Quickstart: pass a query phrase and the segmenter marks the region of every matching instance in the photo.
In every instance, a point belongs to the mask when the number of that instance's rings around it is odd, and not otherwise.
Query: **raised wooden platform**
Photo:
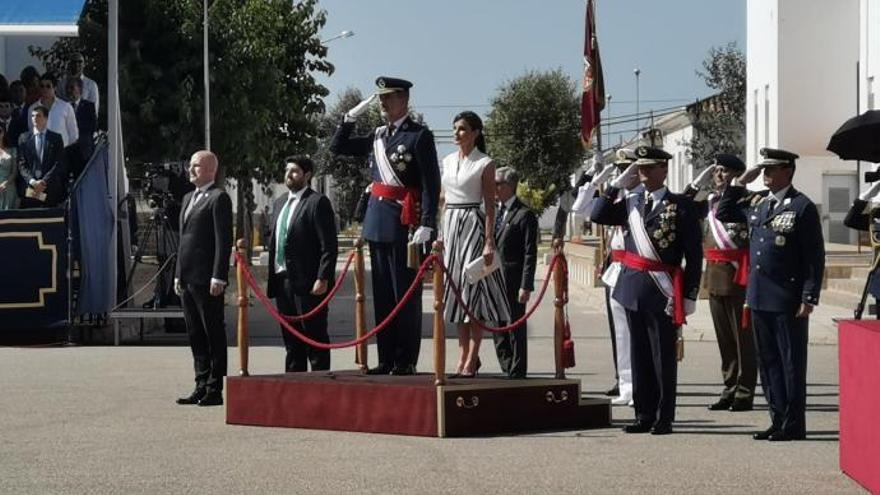
[[[512,380],[496,377],[481,377],[473,379],[450,379],[445,386],[436,387],[432,373],[409,376],[367,376],[358,371],[338,371],[334,372],[298,373],[227,378],[227,424],[305,428],[440,437],[471,436],[544,430],[584,429],[610,426],[611,403],[605,398],[581,398],[580,381],[537,378]]]

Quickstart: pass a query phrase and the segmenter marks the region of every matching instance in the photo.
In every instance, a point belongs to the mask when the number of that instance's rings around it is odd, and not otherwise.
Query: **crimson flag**
[[[586,147],[590,148],[594,134],[599,125],[601,112],[605,104],[605,98],[602,72],[595,26],[594,0],[587,0],[585,27],[584,56],[584,66],[583,89],[581,111],[581,137]]]

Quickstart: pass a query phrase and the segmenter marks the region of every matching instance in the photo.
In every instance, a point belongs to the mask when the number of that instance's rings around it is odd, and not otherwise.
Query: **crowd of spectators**
[[[99,90],[96,82],[83,74],[85,60],[82,54],[76,53],[69,58],[66,74],[48,72],[41,74],[34,66],[27,66],[19,73],[19,79],[10,82],[0,73],[0,210],[19,208],[55,206],[66,198],[68,187],[80,174],[94,150],[95,136],[98,126]]]

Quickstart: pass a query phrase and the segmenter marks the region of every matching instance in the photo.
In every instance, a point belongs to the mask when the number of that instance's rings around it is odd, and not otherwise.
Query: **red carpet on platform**
[[[358,371],[340,371],[236,377],[227,378],[227,424],[319,429],[424,436],[466,436],[542,430],[577,429],[602,427],[610,425],[610,402],[606,399],[581,399],[579,381],[535,378],[523,380],[508,380],[500,378],[453,379],[443,386],[435,386],[433,374],[406,376],[367,376]]]
[[[839,367],[840,411],[839,415],[840,433],[840,466],[842,471],[873,493],[880,493],[880,427],[876,426],[880,414],[880,350],[880,320],[848,320],[839,322]]]

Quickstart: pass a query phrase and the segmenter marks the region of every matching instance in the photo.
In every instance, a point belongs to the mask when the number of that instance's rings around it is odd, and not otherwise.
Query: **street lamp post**
[[[640,74],[641,72],[639,68],[635,68],[633,72],[634,72],[636,83],[636,122],[637,132],[640,132]]]
[[[203,58],[204,98],[205,102],[204,106],[205,116],[205,150],[211,150],[210,137],[210,100],[209,61],[209,47],[208,43],[209,25],[209,0],[203,0],[204,17],[203,22]]]
[[[348,30],[344,30],[338,34],[326,39],[321,40],[321,44],[326,44],[332,41],[337,39],[346,38],[354,36],[355,32]]]

